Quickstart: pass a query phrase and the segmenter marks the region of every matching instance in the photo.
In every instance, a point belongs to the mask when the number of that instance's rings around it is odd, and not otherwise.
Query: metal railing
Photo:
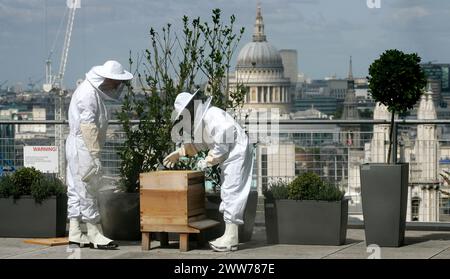
[[[268,121],[262,124],[278,124],[279,142],[276,147],[263,141],[257,142],[253,176],[255,185],[260,193],[263,186],[270,185],[271,181],[279,179],[290,180],[301,173],[311,171],[317,173],[325,180],[346,191],[346,195],[351,198],[349,212],[350,217],[361,220],[362,216],[359,175],[359,166],[364,163],[384,161],[387,154],[389,121],[379,120],[359,120],[355,121],[335,120],[282,120],[275,122]],[[448,186],[439,175],[445,170],[450,170],[450,120],[439,120],[427,121],[398,119],[394,124],[394,135],[397,135],[397,140],[393,142],[392,154],[396,154],[397,162],[410,162],[410,193],[407,219],[411,221],[430,222],[450,222],[450,197],[445,193],[450,191]],[[5,172],[23,166],[23,147],[29,145],[44,145],[55,146],[55,125],[64,125],[67,136],[67,121],[0,121],[0,169]],[[106,144],[101,153],[101,159],[108,176],[119,176],[120,158],[117,153],[125,141],[125,136],[118,121],[110,121]],[[134,121],[134,125],[140,122]],[[247,122],[244,126],[249,127]]]

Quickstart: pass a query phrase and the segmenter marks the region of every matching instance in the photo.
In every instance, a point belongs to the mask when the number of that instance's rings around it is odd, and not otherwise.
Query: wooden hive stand
[[[151,232],[161,232],[161,246],[168,245],[168,232],[179,234],[180,251],[184,252],[189,250],[189,234],[196,234],[200,235],[203,230],[216,226],[219,222],[206,218],[205,213],[205,198],[204,177],[203,172],[197,171],[154,171],[156,172],[142,173],[140,176],[140,207],[141,221],[142,243],[142,250],[149,250],[151,247]]]

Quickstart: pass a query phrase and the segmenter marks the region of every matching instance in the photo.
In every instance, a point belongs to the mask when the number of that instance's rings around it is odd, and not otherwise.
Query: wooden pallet
[[[151,239],[150,235],[154,232],[161,232],[160,245],[163,246],[168,246],[168,233],[179,233],[179,248],[181,252],[185,252],[189,251],[189,234],[198,234],[199,237],[197,241],[202,242],[201,236],[201,232],[206,229],[211,228],[219,224],[219,222],[209,219],[204,219],[192,222],[188,226],[180,225],[143,225],[141,231],[142,229],[142,250],[151,250]]]
[[[49,246],[53,246],[68,245],[69,243],[68,238],[66,237],[61,237],[59,238],[46,238],[30,239],[24,240],[24,243],[31,244],[42,245]]]

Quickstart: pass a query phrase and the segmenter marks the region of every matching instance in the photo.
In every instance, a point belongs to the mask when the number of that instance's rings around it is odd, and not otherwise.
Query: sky
[[[375,5],[368,5],[367,0],[260,0],[267,38],[277,49],[297,49],[299,71],[311,78],[318,79],[334,75],[342,78],[347,76],[349,55],[353,56],[353,68],[354,76],[364,77],[371,62],[387,49],[396,48],[406,52],[417,52],[424,62],[450,63],[450,0],[368,0],[381,3],[378,9]],[[126,65],[130,51],[135,54],[149,47],[149,31],[151,27],[159,31],[167,22],[179,29],[183,15],[209,20],[213,8],[221,8],[223,17],[236,16],[236,26],[246,27],[246,31],[238,50],[251,40],[256,13],[257,0],[224,0],[81,0],[81,6],[76,12],[64,83],[66,87],[73,88],[77,79],[84,78],[84,74],[93,66],[102,64],[109,59],[115,59]],[[25,89],[30,78],[35,83],[45,76],[45,61],[54,45],[52,58],[54,71],[58,69],[65,30],[65,22],[58,38],[57,32],[67,8],[66,0],[0,0],[0,84],[7,79],[9,87],[21,83]]]

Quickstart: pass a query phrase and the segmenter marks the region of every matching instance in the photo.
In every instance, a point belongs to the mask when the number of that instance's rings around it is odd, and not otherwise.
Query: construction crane
[[[46,92],[55,92],[55,120],[64,120],[65,118],[64,100],[67,93],[63,84],[69,50],[76,11],[80,6],[80,0],[69,0],[66,11],[63,18],[68,15],[63,47],[60,61],[59,70],[56,75],[52,75],[51,62],[51,58],[54,48],[50,52],[48,59],[46,61],[46,81],[43,86],[43,90]],[[59,148],[59,175],[62,180],[65,181],[65,156],[64,127],[63,125],[55,125],[55,144],[58,144]],[[57,36],[58,38],[59,32],[58,30]],[[60,27],[61,29],[62,23]]]
[[[58,74],[54,75],[52,73],[52,66],[51,58],[55,47],[52,48],[46,61],[46,81],[43,86],[43,90],[46,92],[49,92],[53,90],[63,89],[63,83],[64,77],[70,45],[75,16],[76,10],[79,6],[78,4],[80,0],[71,0],[72,4],[68,6],[64,15],[63,19],[68,15],[64,43],[61,56]],[[62,23],[56,35],[55,43],[59,35],[60,30],[62,26]]]

